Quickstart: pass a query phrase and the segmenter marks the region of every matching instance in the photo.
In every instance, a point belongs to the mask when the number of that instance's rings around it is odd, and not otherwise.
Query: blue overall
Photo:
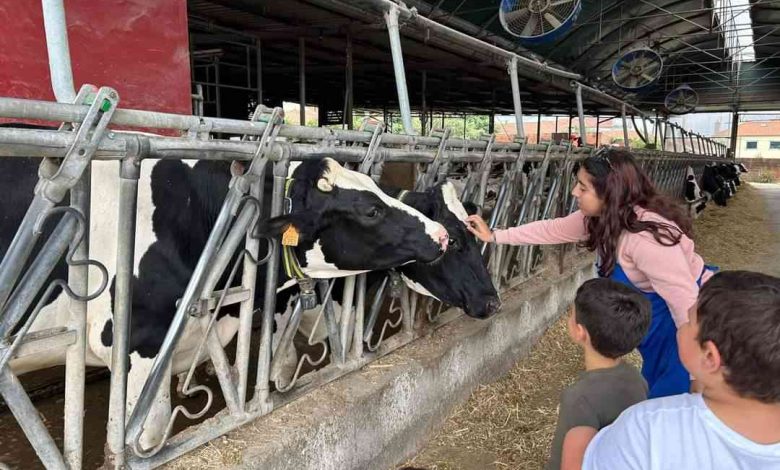
[[[650,301],[652,308],[652,317],[649,331],[638,347],[640,353],[643,359],[642,374],[648,384],[649,389],[648,398],[655,398],[686,393],[690,391],[690,375],[680,361],[676,339],[676,327],[667,303],[660,295],[654,292],[646,292],[639,289],[630,281],[620,265],[616,264],[610,279],[623,283],[639,291]],[[716,267],[706,266],[704,269],[718,271]],[[696,282],[701,286],[701,275]]]

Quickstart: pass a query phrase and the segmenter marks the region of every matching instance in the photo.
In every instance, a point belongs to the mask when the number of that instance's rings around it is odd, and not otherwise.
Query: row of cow
[[[701,180],[699,182],[692,167],[687,168],[684,192],[685,198],[690,208],[692,217],[697,217],[705,209],[707,202],[711,201],[720,206],[726,206],[728,201],[736,192],[741,183],[740,175],[749,171],[742,163],[722,163],[710,163],[705,165],[702,172]]]
[[[441,183],[424,192],[405,192],[400,200],[401,189],[379,188],[369,176],[345,168],[330,158],[306,161],[289,170],[292,178],[288,193],[288,214],[260,222],[256,235],[278,239],[293,226],[298,239],[293,252],[304,275],[314,278],[337,278],[369,271],[382,275],[376,271],[398,268],[408,287],[462,309],[471,317],[486,318],[498,310],[500,303],[474,238],[467,234],[463,221],[474,208],[463,207],[451,183]],[[132,412],[181,298],[219,212],[231,181],[231,166],[228,162],[163,160],[148,163],[140,182],[129,347],[129,367],[127,387],[127,414]],[[100,245],[109,245],[113,234],[104,229],[117,226],[111,219],[111,207],[117,207],[116,187],[93,177],[93,208],[102,216],[93,219],[91,229],[92,257],[106,265],[110,275],[110,288],[88,305],[87,334],[87,365],[111,367],[113,336],[112,312],[115,289],[113,253],[100,253]],[[0,257],[4,256],[34,192],[39,159],[0,159],[10,196],[2,201],[3,224],[0,228]],[[159,445],[171,414],[170,375],[153,404],[139,442],[144,449]],[[186,373],[194,359],[202,334],[199,323],[191,320],[185,328],[172,358],[171,375]],[[62,291],[45,301],[29,332],[67,326],[69,298]],[[279,323],[289,317],[299,289],[287,272],[280,267],[275,315]],[[65,352],[61,351],[22,357],[11,361],[10,366],[17,375],[65,363]],[[228,344],[238,332],[238,304],[222,308],[214,326],[222,346]],[[273,378],[279,382],[287,382],[297,360],[294,351],[274,352],[288,357]],[[258,270],[254,304],[263,306],[265,270]],[[50,278],[66,278],[67,265],[61,261]],[[271,185],[268,181],[263,199],[265,213],[270,212]],[[93,162],[95,174],[110,162]],[[260,259],[268,253],[268,244],[261,245]],[[340,293],[334,292],[334,300],[340,300]]]
[[[256,235],[279,239],[292,229],[297,239],[292,251],[303,274],[312,278],[340,278],[369,271],[368,285],[382,283],[388,270],[396,270],[411,290],[461,309],[469,316],[486,319],[500,309],[500,301],[477,242],[467,231],[462,221],[478,208],[461,202],[454,185],[444,181],[425,191],[409,192],[396,188],[380,187],[367,175],[346,168],[326,156],[290,166],[286,214],[259,222]],[[131,415],[183,294],[210,233],[237,167],[226,162],[162,160],[146,162],[141,173],[132,286],[132,311],[128,349],[127,414]],[[89,303],[87,325],[87,365],[110,368],[113,345],[112,313],[115,294],[115,256],[117,192],[115,182],[116,162],[93,162],[90,256],[105,265],[110,275],[109,289]],[[0,258],[4,257],[33,194],[40,159],[0,159],[0,182],[10,196],[1,200]],[[170,377],[186,372],[194,360],[207,361],[207,355],[195,359],[203,333],[198,322],[188,322],[174,353],[171,369],[149,413],[140,442],[145,449],[159,445],[171,414]],[[684,195],[689,201],[710,200],[723,204],[739,183],[739,173],[747,170],[742,166],[721,164],[705,167],[701,191],[691,168]],[[289,320],[300,291],[292,275],[280,265],[275,316],[277,335]],[[67,325],[69,299],[64,292],[54,292],[29,329],[34,332]],[[293,347],[282,350],[277,336],[272,379],[278,387],[287,384],[299,365],[298,354]],[[63,351],[22,357],[11,361],[10,366],[17,375],[65,363]],[[235,337],[239,327],[238,304],[222,308],[213,326],[223,347]],[[265,270],[258,271],[254,305],[264,305]],[[344,283],[336,282],[332,294],[335,316],[339,317]],[[311,322],[300,322],[304,334],[324,340],[328,333],[322,328],[312,333]],[[262,201],[265,215],[270,211],[272,185],[267,180]],[[49,279],[66,278],[67,264],[60,262]],[[270,246],[261,243],[260,259],[267,254]],[[312,309],[303,313],[310,318],[318,313]],[[531,172],[532,166],[525,165],[522,172]],[[53,228],[47,227],[44,240]]]

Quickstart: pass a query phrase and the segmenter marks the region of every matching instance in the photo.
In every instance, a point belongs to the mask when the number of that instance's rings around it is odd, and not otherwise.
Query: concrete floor
[[[749,183],[756,188],[765,199],[767,208],[770,218],[770,230],[775,234],[773,246],[767,252],[772,255],[761,258],[761,262],[754,269],[774,276],[780,277],[780,184]]]

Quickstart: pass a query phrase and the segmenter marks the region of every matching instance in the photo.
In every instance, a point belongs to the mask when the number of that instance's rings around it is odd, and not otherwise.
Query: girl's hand
[[[476,215],[470,215],[466,220],[466,226],[468,230],[483,242],[489,242],[493,241],[493,233],[489,228],[487,224],[480,216]]]

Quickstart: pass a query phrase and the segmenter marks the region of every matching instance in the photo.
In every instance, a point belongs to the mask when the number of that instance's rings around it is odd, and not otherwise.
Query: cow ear
[[[478,213],[479,211],[479,206],[475,204],[472,202],[465,202],[464,201],[463,206],[466,211],[467,215],[473,215]]]

